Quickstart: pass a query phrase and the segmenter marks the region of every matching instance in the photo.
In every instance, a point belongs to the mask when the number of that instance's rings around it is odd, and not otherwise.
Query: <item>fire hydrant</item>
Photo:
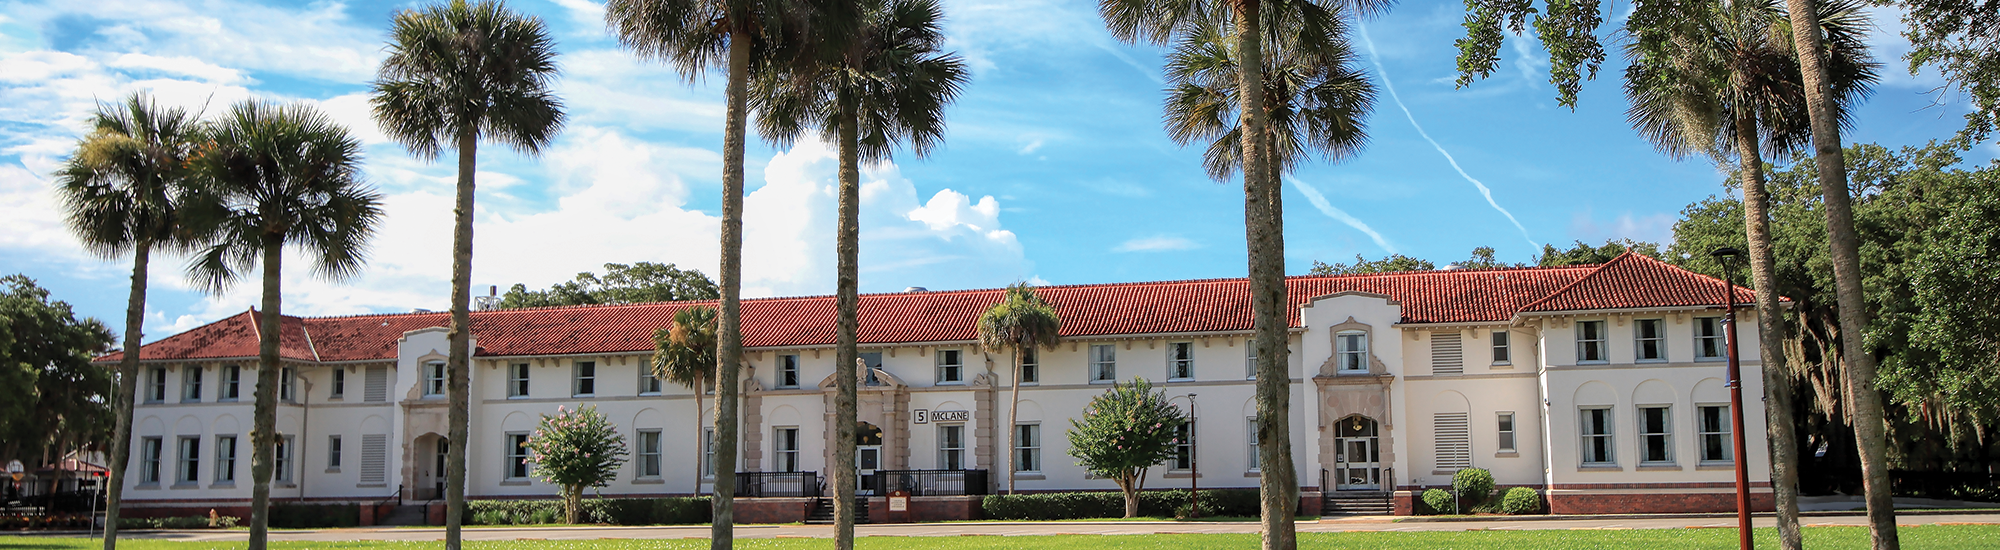
[[[219,516],[215,509],[210,509],[208,517],[208,526],[211,528],[216,528],[220,527]]]

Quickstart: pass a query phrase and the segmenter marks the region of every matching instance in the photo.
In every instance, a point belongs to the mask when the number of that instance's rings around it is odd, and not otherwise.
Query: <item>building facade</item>
[[[1630,253],[1602,265],[1289,278],[1291,437],[1306,512],[1330,497],[1374,496],[1409,514],[1416,492],[1449,485],[1452,472],[1467,467],[1489,468],[1500,485],[1541,488],[1556,513],[1733,511],[1734,505],[1729,399],[1725,386],[1722,282]],[[976,318],[1003,297],[1001,289],[864,295],[861,299],[860,455],[864,479],[901,476],[865,489],[980,495],[1012,484],[1018,491],[1114,490],[1113,481],[1089,476],[1067,453],[1069,420],[1111,384],[1147,378],[1193,415],[1191,445],[1149,473],[1146,488],[1185,487],[1198,474],[1201,488],[1256,488],[1254,361],[1245,279],[1039,287],[1062,319],[1062,342],[1015,366],[1012,351],[988,352],[977,347]],[[632,455],[606,496],[658,496],[709,493],[716,467],[711,436],[713,397],[650,376],[651,336],[690,302],[475,311],[467,498],[554,497],[556,488],[535,479],[519,443],[558,406],[594,405],[624,431]],[[444,371],[448,314],[415,313],[282,319],[278,464],[273,499],[321,502],[421,501],[440,498],[447,429]],[[246,506],[250,496],[249,440],[256,370],[257,312],[251,311],[145,345],[125,506],[142,515]],[[740,472],[824,472],[831,461],[835,302],[825,297],[745,299]],[[1755,317],[1746,307],[1736,338],[1744,365],[1749,469],[1759,507],[1770,506]],[[823,476],[757,474],[755,493],[794,495]],[[1011,399],[1016,370],[1022,385],[1018,405]]]

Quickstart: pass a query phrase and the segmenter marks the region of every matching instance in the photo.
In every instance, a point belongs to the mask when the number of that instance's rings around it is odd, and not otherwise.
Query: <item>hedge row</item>
[[[351,527],[360,526],[360,505],[351,503],[337,504],[317,504],[275,503],[269,507],[269,526],[279,528],[320,528]]]
[[[593,524],[634,525],[701,524],[711,521],[711,506],[708,497],[640,499],[584,499],[583,504],[583,522]],[[563,518],[563,505],[561,500],[480,500],[467,502],[463,522],[470,525],[515,525],[560,523]]]
[[[1115,518],[1124,517],[1124,499],[1121,491],[1071,492],[1004,495],[989,495],[982,500],[984,515],[987,519],[1016,520],[1041,520]],[[1261,508],[1257,490],[1251,489],[1202,490],[1199,495],[1203,516],[1258,516]],[[1190,495],[1187,489],[1143,491],[1138,502],[1140,516],[1171,517],[1185,514]]]
[[[209,518],[205,516],[188,516],[184,517],[136,518],[119,518],[120,529],[203,529],[210,528]],[[230,528],[238,525],[240,518],[229,516],[218,516],[217,521],[218,528]]]

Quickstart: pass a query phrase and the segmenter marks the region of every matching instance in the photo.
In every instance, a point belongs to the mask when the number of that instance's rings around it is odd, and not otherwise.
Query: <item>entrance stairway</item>
[[[1384,491],[1333,491],[1324,494],[1322,516],[1363,515],[1392,515],[1394,508],[1388,492]]]
[[[393,513],[377,521],[377,525],[386,526],[420,526],[428,524],[427,511],[427,505],[400,505],[394,507]]]
[[[830,498],[817,498],[804,523],[809,524],[835,524],[834,500]],[[869,511],[868,501],[866,497],[856,497],[855,508],[855,524],[865,524],[869,523],[868,519]]]

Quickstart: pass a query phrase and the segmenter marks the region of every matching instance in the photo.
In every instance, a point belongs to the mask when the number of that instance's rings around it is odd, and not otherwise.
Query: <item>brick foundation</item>
[[[972,520],[983,519],[983,496],[952,496],[910,497],[908,510],[900,512],[891,511],[886,497],[869,498],[870,523],[905,523],[958,520]]]
[[[1324,499],[1323,493],[1318,491],[1300,491],[1300,500],[1296,514],[1306,516],[1317,516],[1321,515],[1323,511]]]
[[[733,518],[736,523],[751,524],[796,523],[803,522],[810,512],[815,499],[811,498],[736,498],[733,502]]]
[[[1552,514],[1623,514],[1672,513],[1732,513],[1736,511],[1736,495],[1732,493],[1643,493],[1587,494],[1559,492],[1546,496]],[[1769,512],[1774,510],[1774,495],[1767,490],[1760,492],[1754,491],[1749,495],[1752,512]]]

